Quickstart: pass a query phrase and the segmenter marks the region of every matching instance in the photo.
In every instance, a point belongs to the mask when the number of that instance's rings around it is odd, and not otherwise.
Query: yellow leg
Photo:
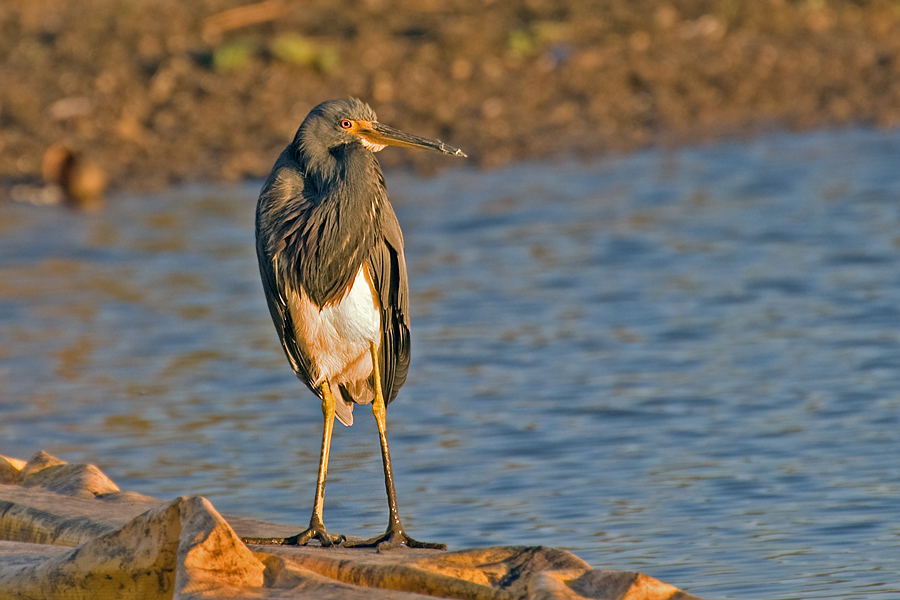
[[[330,450],[330,446],[334,423],[335,407],[335,399],[327,381],[324,381],[321,387],[323,393],[322,410],[324,420],[322,444],[320,452],[320,459],[313,513],[311,523],[314,521],[321,525],[323,521],[324,490]]]
[[[402,527],[399,517],[394,486],[390,456],[386,433],[386,407],[383,394],[377,350],[373,342],[371,349],[375,394],[372,407],[379,434],[382,455],[386,489],[390,516],[388,531],[395,530],[402,533]]]
[[[388,503],[390,515],[386,533],[379,537],[359,543],[345,543],[345,546],[377,546],[384,549],[402,544],[415,548],[446,549],[446,545],[419,542],[409,537],[404,531],[399,517],[386,432],[386,405],[382,388],[377,348],[373,342],[370,347],[373,364],[373,372],[375,395],[372,406],[379,433]]]
[[[323,508],[325,484],[335,412],[335,399],[327,380],[321,386],[322,396],[322,410],[324,422],[319,468],[313,512],[310,521],[309,528],[297,535],[285,539],[257,538],[244,538],[245,543],[289,545],[305,545],[312,539],[316,539],[324,546],[340,545],[346,538],[342,535],[327,534],[323,521]]]

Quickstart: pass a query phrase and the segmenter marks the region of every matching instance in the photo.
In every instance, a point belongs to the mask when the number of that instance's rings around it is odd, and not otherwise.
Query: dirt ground
[[[353,95],[370,102],[382,121],[414,133],[440,138],[467,151],[472,164],[489,167],[524,158],[626,151],[651,144],[683,144],[780,128],[799,129],[860,124],[888,127],[900,125],[900,2],[884,0],[395,0],[271,0],[258,4],[237,0],[130,0],[33,0],[0,3],[0,182],[5,186],[40,182],[43,156],[60,141],[90,162],[118,189],[146,189],[184,181],[227,180],[264,176],[311,107],[324,99]],[[407,164],[428,172],[447,164],[446,158],[394,149],[381,155],[383,164]]]

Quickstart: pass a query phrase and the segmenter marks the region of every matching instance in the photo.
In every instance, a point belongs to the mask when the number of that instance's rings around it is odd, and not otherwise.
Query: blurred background
[[[895,1],[757,0],[540,0],[492,1],[382,0],[243,3],[235,0],[176,1],[38,0],[0,5],[0,177],[38,178],[43,154],[54,142],[65,141],[97,158],[116,186],[133,187],[182,181],[263,177],[308,110],[323,99],[354,94],[370,102],[384,122],[456,142],[480,165],[497,166],[519,158],[629,150],[654,143],[691,142],[771,128],[794,129],[864,123],[887,127],[900,123],[900,9]],[[435,165],[435,156],[384,154],[386,163],[419,161]]]
[[[412,536],[458,548],[501,544],[546,545],[571,549],[597,567],[640,571],[707,598],[896,598],[900,551],[900,173],[900,2],[815,0],[358,2],[33,0],[0,3],[0,453],[25,459],[42,448],[68,461],[97,463],[120,487],[156,496],[206,495],[221,512],[302,525],[310,515],[321,431],[320,405],[291,374],[266,310],[254,256],[253,213],[261,181],[310,108],[324,99],[354,94],[370,103],[385,123],[462,147],[468,162],[390,148],[379,155],[404,233],[411,286],[413,357],[409,380],[387,414],[401,514]],[[386,510],[375,426],[363,408],[353,427],[336,429],[324,513],[329,530],[368,537],[384,531]]]

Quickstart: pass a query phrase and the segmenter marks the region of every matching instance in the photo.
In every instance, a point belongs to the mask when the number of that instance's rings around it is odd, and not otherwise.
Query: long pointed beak
[[[371,144],[378,146],[391,145],[432,150],[443,154],[462,157],[468,157],[464,152],[443,142],[409,134],[375,121],[356,121],[359,128],[357,134]]]

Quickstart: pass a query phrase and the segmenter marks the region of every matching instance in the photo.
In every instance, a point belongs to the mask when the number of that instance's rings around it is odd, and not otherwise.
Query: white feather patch
[[[290,294],[290,310],[295,324],[297,337],[314,366],[314,385],[318,387],[324,380],[328,381],[339,402],[341,397],[337,387],[343,384],[354,393],[356,403],[370,403],[375,396],[366,382],[373,370],[370,347],[371,342],[380,345],[380,314],[363,265],[358,272],[349,291],[339,302],[320,308],[311,302],[302,292]],[[347,424],[352,423],[352,417],[341,416],[341,421]]]

